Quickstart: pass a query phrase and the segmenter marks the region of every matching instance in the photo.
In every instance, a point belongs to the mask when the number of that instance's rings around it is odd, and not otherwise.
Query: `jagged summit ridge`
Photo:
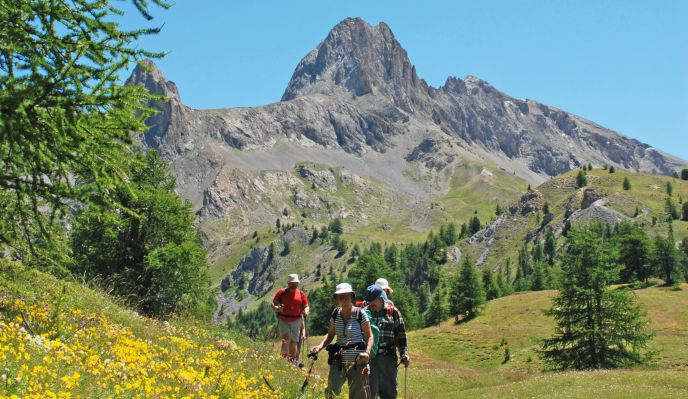
[[[407,53],[396,39],[390,28],[382,21],[375,27],[358,18],[347,18],[333,28],[323,42],[302,59],[297,66],[289,83],[282,97],[283,102],[312,93],[331,94],[338,88],[352,93],[356,96],[371,94],[389,96],[401,107],[410,110],[412,102],[427,92],[428,86],[423,80],[418,78],[415,68],[411,63]]]

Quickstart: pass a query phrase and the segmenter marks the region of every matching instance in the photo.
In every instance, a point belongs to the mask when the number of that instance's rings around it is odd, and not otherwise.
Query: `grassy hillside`
[[[640,398],[647,397],[668,398],[688,395],[688,348],[686,342],[688,328],[688,285],[684,284],[682,292],[656,287],[635,291],[647,313],[656,335],[650,347],[659,352],[653,363],[638,369],[592,372],[542,373],[542,364],[536,353],[539,340],[552,334],[554,325],[552,320],[544,316],[542,311],[549,307],[552,291],[532,292],[505,297],[489,302],[481,315],[466,323],[455,325],[453,320],[434,327],[410,333],[410,343],[415,365],[408,370],[409,393],[418,398],[432,397],[455,398],[552,397],[587,398],[592,396],[616,398]],[[510,359],[505,361],[505,349],[509,347]]]
[[[620,170],[610,174],[606,169],[594,169],[588,172],[588,185],[582,188],[576,187],[576,170],[557,176],[534,189],[541,195],[541,205],[547,202],[554,217],[548,225],[557,231],[563,228],[567,207],[580,206],[585,190],[592,189],[606,199],[606,207],[625,215],[632,221],[639,224],[653,236],[659,234],[666,236],[668,227],[666,220],[665,204],[667,196],[666,186],[669,181],[674,189],[671,198],[677,208],[681,208],[683,201],[688,200],[688,182],[667,176],[642,173],[636,173]],[[486,252],[484,266],[493,268],[504,263],[507,258],[511,258],[512,263],[516,261],[518,249],[527,235],[535,236],[539,232],[544,214],[540,211],[525,215],[517,214],[511,217],[495,231],[494,239],[491,243],[483,242],[473,246],[464,241],[460,246],[461,250],[477,259]],[[672,222],[676,241],[688,238],[688,221],[676,220]],[[632,186],[629,191],[622,188],[624,178],[628,178]],[[636,207],[640,211],[636,217]]]
[[[286,398],[297,397],[306,373],[275,358],[273,349],[246,342],[223,331],[188,320],[162,322],[142,317],[112,301],[109,297],[74,282],[66,282],[0,259],[0,394],[0,398],[181,398]],[[322,379],[316,378],[310,384],[307,397],[319,397],[323,387]],[[276,392],[265,383],[264,378],[268,380]]]

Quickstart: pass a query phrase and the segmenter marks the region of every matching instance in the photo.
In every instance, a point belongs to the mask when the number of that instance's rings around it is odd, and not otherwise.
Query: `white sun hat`
[[[347,293],[353,293],[353,291],[352,286],[348,283],[341,283],[336,286],[336,289],[334,295],[342,294]]]
[[[297,274],[290,274],[288,277],[288,283],[298,283],[300,282],[299,278]]]
[[[390,293],[393,293],[393,289],[389,286],[389,283],[387,279],[383,278],[380,278],[376,280],[375,284],[379,285],[383,290],[389,290]]]

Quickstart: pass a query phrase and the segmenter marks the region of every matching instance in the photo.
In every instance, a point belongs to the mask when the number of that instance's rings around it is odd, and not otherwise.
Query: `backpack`
[[[356,318],[360,325],[362,321],[362,316],[361,312],[364,311],[368,315],[370,325],[374,340],[373,344],[369,358],[372,360],[378,353],[380,334],[380,329],[373,321],[371,312],[367,309],[363,310],[363,309],[357,306],[357,313]],[[332,321],[335,322],[338,315],[339,315],[340,309],[338,306],[334,310],[331,316]]]

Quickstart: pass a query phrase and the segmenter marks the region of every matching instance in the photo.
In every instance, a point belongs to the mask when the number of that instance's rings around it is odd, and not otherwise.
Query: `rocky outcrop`
[[[335,176],[332,171],[328,169],[324,170],[319,170],[313,167],[306,165],[298,165],[297,171],[301,177],[309,181],[319,188],[332,193],[336,192],[337,188]]]

